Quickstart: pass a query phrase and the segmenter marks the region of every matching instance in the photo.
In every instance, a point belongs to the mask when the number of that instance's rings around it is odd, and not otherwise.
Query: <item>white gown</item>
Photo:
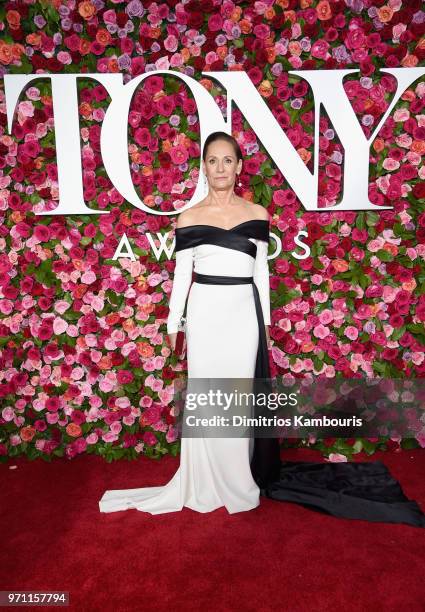
[[[259,320],[256,313],[253,284],[220,285],[192,282],[192,272],[208,275],[251,277],[258,290],[265,325],[270,325],[269,271],[267,258],[269,234],[269,221],[256,219],[241,223],[228,230],[208,225],[195,225],[176,229],[176,263],[167,326],[168,334],[176,332],[187,300],[186,325],[188,378],[253,378],[259,342]],[[134,508],[152,514],[158,514],[179,511],[184,507],[204,513],[224,506],[230,514],[253,509],[259,505],[260,490],[253,478],[250,467],[253,445],[253,440],[247,437],[235,438],[181,437],[180,466],[171,480],[163,486],[106,491],[99,503],[100,511],[106,513]]]

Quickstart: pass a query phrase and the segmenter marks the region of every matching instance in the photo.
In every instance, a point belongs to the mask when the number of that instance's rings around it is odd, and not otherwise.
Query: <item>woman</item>
[[[207,198],[179,215],[176,231],[176,264],[167,325],[171,348],[175,348],[177,330],[187,301],[186,327],[188,379],[211,379],[266,380],[270,377],[268,360],[270,313],[269,274],[267,258],[269,235],[268,213],[263,207],[244,200],[234,194],[235,182],[242,169],[242,154],[236,139],[223,132],[215,132],[206,139],[203,152],[203,171],[209,186]],[[248,437],[229,438],[187,437],[182,435],[180,468],[166,486],[106,491],[99,504],[102,513],[133,508],[154,514],[178,511],[185,506],[199,512],[209,512],[224,506],[230,514],[250,510],[259,505],[260,493],[281,501],[293,501],[336,516],[408,523],[425,527],[425,521],[416,503],[408,500],[382,463],[332,464],[297,462],[280,462],[279,445],[277,438],[256,439],[254,444]],[[357,478],[363,485],[361,492],[353,493]],[[382,495],[381,502],[376,496],[375,486],[378,481]]]

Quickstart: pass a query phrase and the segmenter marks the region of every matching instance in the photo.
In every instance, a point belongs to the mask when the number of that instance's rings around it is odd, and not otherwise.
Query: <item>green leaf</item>
[[[376,213],[371,211],[367,211],[366,214],[366,224],[368,227],[372,227],[376,225],[378,223],[379,219],[379,215]]]
[[[117,294],[116,292],[109,289],[106,292],[106,296],[111,304],[112,304],[116,307],[118,307],[122,305],[125,296]]]
[[[364,212],[359,212],[357,215],[356,222],[356,226],[359,230],[363,230],[365,227],[365,217]]]
[[[386,364],[375,360],[374,362],[373,360],[373,366],[374,370],[379,371],[377,372],[385,373],[386,369]]]
[[[402,337],[406,330],[406,327],[404,326],[401,327],[394,330],[391,336],[391,340],[396,341],[397,341]]]
[[[383,249],[381,249],[377,251],[376,255],[380,260],[384,262],[389,262],[394,260],[393,255],[389,252]]]
[[[415,438],[409,438],[407,439],[403,439],[400,444],[401,448],[404,449],[412,449],[417,448],[420,446]]]
[[[273,192],[269,184],[268,183],[264,183],[262,189],[262,193],[266,204],[270,204],[272,199]]]
[[[262,192],[262,184],[256,184],[258,185],[254,185],[254,192],[255,198],[258,202],[261,198]]]

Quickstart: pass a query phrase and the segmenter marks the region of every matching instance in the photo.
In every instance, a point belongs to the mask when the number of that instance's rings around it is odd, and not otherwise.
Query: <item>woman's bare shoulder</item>
[[[192,225],[198,222],[199,209],[204,209],[206,206],[206,200],[204,199],[194,205],[180,214],[178,218],[176,227],[181,228]]]
[[[269,214],[266,208],[260,204],[256,204],[250,201],[240,198],[241,203],[243,203],[247,211],[252,214],[255,219],[265,220],[269,220]]]

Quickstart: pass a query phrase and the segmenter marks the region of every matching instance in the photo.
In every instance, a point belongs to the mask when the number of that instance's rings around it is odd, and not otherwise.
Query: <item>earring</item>
[[[204,193],[207,194],[208,194],[208,182],[206,177],[204,174]]]
[[[241,187],[242,185],[242,183],[240,179],[240,175],[237,176],[239,177],[238,186]]]

